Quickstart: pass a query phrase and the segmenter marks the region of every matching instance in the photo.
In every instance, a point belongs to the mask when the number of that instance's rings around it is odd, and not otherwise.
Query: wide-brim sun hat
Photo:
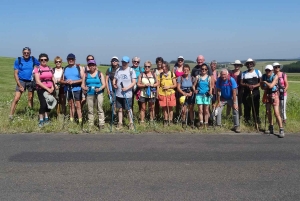
[[[55,108],[55,107],[57,103],[57,101],[54,96],[50,94],[46,91],[43,93],[44,98],[45,97],[48,109],[51,109]]]
[[[247,59],[247,60],[244,65],[246,66],[248,62],[249,64],[251,61],[254,65],[253,66],[257,65],[256,64],[255,60],[254,60],[251,58]]]
[[[243,65],[240,60],[235,60],[235,62],[233,63],[230,64],[232,65]]]

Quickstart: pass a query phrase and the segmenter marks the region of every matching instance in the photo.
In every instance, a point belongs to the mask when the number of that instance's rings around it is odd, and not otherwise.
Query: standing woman
[[[200,75],[196,76],[196,79],[193,86],[193,89],[196,95],[196,103],[198,106],[199,117],[200,125],[203,129],[203,120],[204,122],[204,128],[206,128],[208,123],[209,113],[209,106],[211,101],[212,91],[214,84],[211,78],[208,74],[208,68],[206,64],[205,64],[201,66],[201,71]]]
[[[173,120],[173,107],[176,106],[175,89],[177,85],[176,81],[176,77],[172,71],[170,71],[170,67],[168,62],[164,61],[162,66],[163,68],[163,72],[159,75],[158,80],[159,83],[158,88],[159,105],[162,107],[164,115],[164,126],[168,125],[171,123],[169,122]]]
[[[64,86],[60,84],[60,80],[62,76],[63,72],[62,62],[62,58],[58,56],[56,56],[54,60],[54,62],[56,66],[53,68],[55,84],[55,96],[58,101],[57,108],[57,115],[58,115],[62,112],[64,115],[65,113],[65,99]]]
[[[83,107],[86,102],[86,95],[83,90],[82,93],[81,107]],[[81,68],[81,70],[85,73],[89,72],[89,68],[87,64],[87,66],[80,66],[80,64],[78,64]],[[89,60],[94,60],[94,56],[92,55],[88,55],[86,58],[86,62],[91,61]]]
[[[190,67],[188,64],[184,64],[183,69],[184,74],[181,76],[177,78],[177,89],[180,94],[180,96],[184,96],[185,98],[185,102],[183,103],[182,110],[182,126],[186,125],[185,124],[186,113],[187,108],[189,108],[189,114],[192,128],[194,128],[194,119],[193,100],[193,83],[192,78],[190,74]],[[179,105],[176,106],[179,108]]]
[[[53,93],[54,89],[54,84],[55,80],[54,78],[52,69],[46,64],[49,60],[48,54],[43,53],[39,55],[39,58],[40,66],[34,68],[34,74],[36,83],[37,91],[38,96],[40,104],[39,113],[39,122],[38,126],[41,127],[45,124],[49,123],[49,114],[50,110],[48,107],[45,96],[44,95],[45,92],[51,95]]]
[[[157,68],[154,69],[155,76],[158,77],[160,76],[160,72],[161,74],[163,70],[162,67],[162,65],[164,61],[162,57],[157,57],[156,60],[156,64]],[[158,96],[158,92],[156,95],[155,108],[155,115],[156,119],[158,119],[160,114],[159,115],[160,111],[160,108]]]
[[[179,56],[177,59],[177,61],[175,65],[174,64],[173,72],[176,76],[176,78],[177,78],[181,77],[184,73],[183,70],[184,60],[183,56]],[[177,88],[175,89],[176,93],[176,105],[178,106],[180,105],[180,101],[179,100],[181,95],[177,89]],[[176,107],[176,116],[179,116],[180,107]]]
[[[274,62],[276,63],[273,63],[274,73],[278,77],[279,97],[279,107],[282,120],[282,121],[285,125],[287,117],[286,114],[286,109],[287,95],[287,91],[289,86],[288,82],[287,75],[286,73],[280,71],[281,67],[281,66],[278,62]]]
[[[88,113],[89,126],[93,126],[94,124],[94,102],[98,103],[97,104],[98,113],[99,121],[99,129],[104,129],[104,125],[105,123],[104,119],[103,102],[103,95],[104,89],[106,86],[105,82],[105,78],[102,73],[98,71],[97,66],[95,60],[90,60],[86,63],[88,64],[89,71],[84,74],[84,76],[81,87],[84,91],[85,90],[87,95]]]
[[[138,86],[141,90],[139,101],[141,104],[141,112],[140,110],[141,124],[143,124],[144,123],[146,107],[147,102],[148,103],[148,107],[150,111],[150,124],[153,123],[154,115],[154,105],[156,98],[156,94],[158,83],[155,74],[151,72],[151,68],[152,64],[150,61],[145,61],[144,66],[145,72],[144,72],[139,75],[138,82]]]

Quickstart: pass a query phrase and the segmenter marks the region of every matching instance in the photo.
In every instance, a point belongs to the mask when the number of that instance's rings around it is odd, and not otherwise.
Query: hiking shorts
[[[156,99],[157,98],[148,98],[140,96],[139,98],[139,102],[144,103],[146,102],[155,103]]]
[[[33,81],[25,80],[19,80],[20,83],[24,89],[24,93],[27,89],[29,93],[30,92],[34,91],[35,87],[34,89],[34,85]],[[19,87],[17,84],[15,90],[16,92],[20,92]]]
[[[204,95],[198,95],[200,94],[196,95],[196,104],[201,105],[210,105],[211,101],[211,97]]]
[[[159,95],[159,104],[161,107],[165,107],[167,106],[172,107],[176,106],[176,102],[175,93],[172,94],[167,96],[161,95]]]
[[[127,98],[127,102],[126,104],[126,100],[125,98],[117,97],[116,98],[116,108],[119,108],[117,109],[121,108],[127,110],[131,109],[132,105],[132,98]]]
[[[66,92],[66,96],[67,100],[69,100],[73,99],[73,95],[74,93],[74,97],[75,101],[81,101],[82,95],[82,93],[80,89],[79,91],[75,91],[71,92],[73,91],[68,91]]]

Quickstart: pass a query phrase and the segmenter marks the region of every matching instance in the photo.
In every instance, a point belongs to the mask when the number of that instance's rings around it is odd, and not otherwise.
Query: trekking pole
[[[66,94],[65,107],[65,111],[63,111],[64,113],[63,125],[63,129],[64,129],[66,116],[67,108],[68,98],[69,92],[68,94],[69,89],[68,88]]]
[[[187,129],[187,125],[189,113],[189,107],[190,106],[186,105],[186,112],[185,125],[185,129]]]
[[[255,110],[253,98],[252,90],[251,89],[250,93],[252,105],[252,109],[255,122],[255,126],[257,130],[258,132],[259,130],[257,120],[256,111]]]
[[[122,93],[125,99],[127,106],[128,109],[129,107],[129,115],[131,119],[132,123],[134,127],[135,132],[136,130],[136,129],[135,125],[133,121],[133,116],[131,108],[130,109],[128,101],[126,95],[126,94],[123,90]],[[122,81],[120,84],[123,89],[124,87]]]
[[[112,109],[111,121],[110,130],[112,133],[112,127],[114,119],[114,100],[111,94],[113,92],[112,90],[112,86],[110,78],[108,78],[108,81],[110,93],[109,96]]]

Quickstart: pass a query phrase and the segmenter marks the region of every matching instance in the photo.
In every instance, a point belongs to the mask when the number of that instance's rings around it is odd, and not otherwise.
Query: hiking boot
[[[168,120],[164,120],[163,125],[164,127],[168,126]]]
[[[194,123],[194,121],[192,121],[191,124],[191,128],[194,129],[195,128]]]
[[[265,131],[265,134],[274,134],[274,130],[273,125],[269,125],[268,130]]]
[[[39,126],[41,129],[44,125],[44,121],[39,121],[38,127]]]
[[[130,123],[129,126],[129,130],[134,130],[134,126],[133,123]]]
[[[122,123],[118,123],[116,129],[119,130],[123,128],[123,127]]]
[[[279,138],[284,138],[285,134],[284,133],[284,128],[280,128],[279,133]]]
[[[99,125],[99,129],[102,130],[106,127],[103,125]]]
[[[240,133],[241,132],[240,127],[241,126],[235,126],[233,130],[237,133]]]
[[[182,121],[182,128],[185,129],[186,127],[186,125],[184,121]]]

